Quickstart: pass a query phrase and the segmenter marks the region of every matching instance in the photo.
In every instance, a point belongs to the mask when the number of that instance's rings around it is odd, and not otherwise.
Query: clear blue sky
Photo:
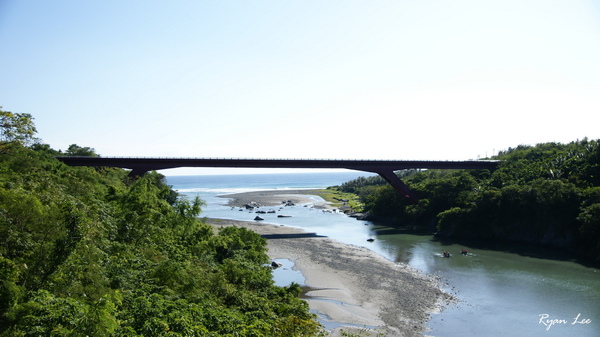
[[[54,148],[65,150],[69,144],[92,147],[103,156],[125,156],[422,159],[476,159],[516,145],[553,141],[568,142],[585,137],[600,139],[600,5],[598,1],[563,0],[441,1],[124,1],[0,0],[0,104],[5,110],[33,114],[40,138]]]

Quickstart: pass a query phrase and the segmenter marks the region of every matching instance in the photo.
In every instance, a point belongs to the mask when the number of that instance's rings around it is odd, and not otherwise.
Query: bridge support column
[[[418,203],[418,199],[416,196],[409,188],[393,171],[379,170],[374,172],[378,174],[385,180],[398,192],[414,203]]]
[[[148,170],[140,169],[133,169],[129,172],[128,177],[135,179],[142,176],[143,175],[147,172],[148,172]]]

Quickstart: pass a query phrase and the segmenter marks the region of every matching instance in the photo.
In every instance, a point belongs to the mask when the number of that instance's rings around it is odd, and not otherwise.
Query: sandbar
[[[429,315],[439,311],[442,305],[451,300],[451,296],[441,290],[439,278],[425,274],[405,264],[392,262],[366,248],[341,243],[329,238],[308,233],[301,229],[261,223],[219,219],[205,219],[216,228],[231,226],[245,227],[267,238],[268,256],[272,259],[288,259],[294,262],[296,268],[300,270],[306,279],[306,285],[311,289],[307,294],[310,307],[334,321],[346,323],[355,326],[337,328],[332,331],[331,336],[342,336],[341,329],[347,332],[360,331],[356,326],[365,326],[370,327],[368,334],[362,332],[360,336],[377,336],[381,333],[385,336],[424,336]]]
[[[306,189],[300,189],[296,190],[274,190],[256,191],[222,195],[218,196],[220,197],[229,199],[226,205],[233,207],[243,207],[247,205],[251,205],[255,207],[271,207],[284,204],[291,202],[294,204],[303,205],[310,204],[316,208],[329,208],[330,203],[317,196],[312,194],[316,190]]]

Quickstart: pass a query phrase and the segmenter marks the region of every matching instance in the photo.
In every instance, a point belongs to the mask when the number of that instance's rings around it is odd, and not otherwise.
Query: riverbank
[[[311,308],[329,317],[334,321],[348,323],[353,325],[375,327],[372,334],[382,333],[386,336],[423,336],[430,313],[437,312],[443,303],[450,300],[450,296],[442,292],[439,287],[439,279],[424,274],[404,264],[394,263],[365,248],[341,243],[328,238],[305,232],[301,229],[253,222],[246,222],[231,220],[207,219],[208,223],[217,228],[229,226],[245,227],[267,238],[269,258],[284,258],[293,261],[306,279],[306,283],[312,290],[307,293],[309,303]],[[342,336],[338,328],[331,336]],[[344,331],[352,331],[352,328],[345,327]]]

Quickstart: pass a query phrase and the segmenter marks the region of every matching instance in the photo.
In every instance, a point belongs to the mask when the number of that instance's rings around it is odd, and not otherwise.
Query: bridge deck
[[[350,160],[328,159],[230,159],[208,158],[142,158],[120,157],[95,157],[61,156],[58,159],[71,166],[101,166],[118,167],[136,170],[148,171],[184,167],[220,167],[243,168],[339,168],[373,172],[383,169],[395,171],[405,169],[495,169],[500,161],[488,160],[454,161],[399,160]]]
[[[140,158],[60,156],[56,158],[71,166],[117,167],[131,169],[130,176],[137,176],[149,171],[184,167],[245,168],[323,168],[356,170],[376,173],[380,175],[398,191],[407,197],[416,201],[416,198],[404,183],[393,172],[405,169],[487,169],[492,170],[496,169],[499,161],[485,160],[458,161],[392,160],[364,160],[314,159],[229,159],[207,158]]]

